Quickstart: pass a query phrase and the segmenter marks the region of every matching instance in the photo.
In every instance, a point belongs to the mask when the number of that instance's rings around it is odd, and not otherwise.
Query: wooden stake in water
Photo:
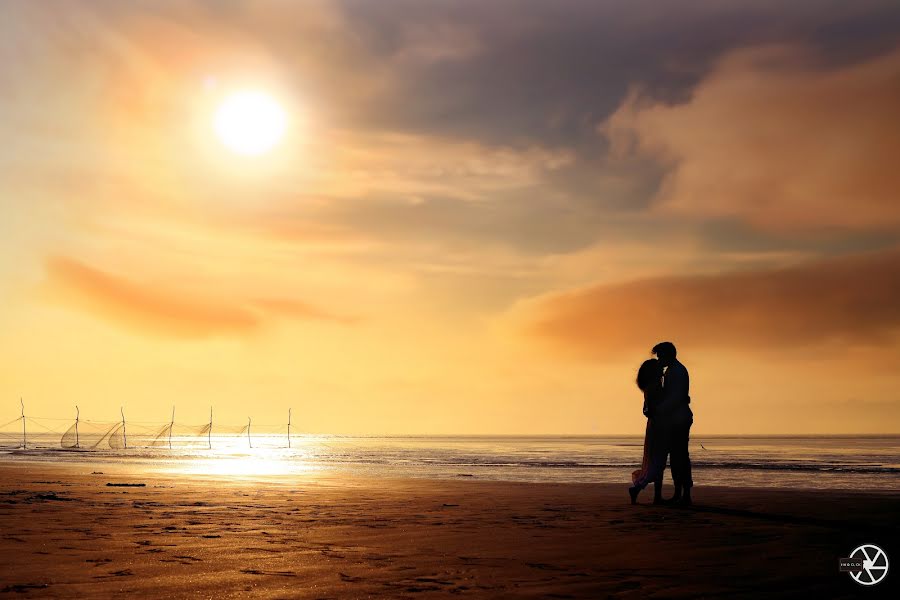
[[[211,435],[213,420],[213,408],[211,405],[210,412],[210,419],[208,431],[208,441],[209,449],[211,449]]]
[[[23,449],[27,449],[27,445],[26,428],[24,410],[24,403],[22,398],[20,397],[21,412],[21,416],[23,432]]]
[[[291,448],[290,430],[291,424],[291,408],[289,408],[289,413],[287,427],[287,436],[288,448]]]
[[[169,448],[171,451],[172,447],[172,431],[174,426],[175,406],[173,405],[171,421],[170,422],[169,437],[168,435]]]
[[[79,449],[79,431],[78,427],[80,415],[80,410],[78,406],[76,404],[76,419],[75,424],[76,442],[75,447]]]
[[[251,420],[250,416],[248,418],[247,434],[248,440],[248,444],[251,449],[252,447],[252,442],[250,434]]]
[[[127,440],[125,420],[123,407],[120,407],[120,412],[122,420],[123,438],[124,446],[127,450]]]

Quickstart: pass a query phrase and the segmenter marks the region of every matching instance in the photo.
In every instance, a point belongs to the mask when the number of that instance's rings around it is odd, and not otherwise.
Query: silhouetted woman
[[[648,417],[644,442],[642,467],[632,473],[633,484],[629,489],[632,504],[636,503],[638,493],[650,483],[654,483],[654,504],[662,503],[662,480],[668,452],[666,437],[667,430],[657,410],[662,399],[663,389],[662,385],[663,367],[657,359],[649,359],[642,364],[637,375],[637,385],[644,395],[643,414]]]

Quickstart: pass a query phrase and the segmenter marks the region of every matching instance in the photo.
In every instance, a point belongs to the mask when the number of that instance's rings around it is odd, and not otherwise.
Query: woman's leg
[[[668,440],[666,435],[661,431],[655,434],[652,445],[647,475],[648,482],[653,482],[654,486],[654,503],[658,504],[662,502],[662,485],[668,452]]]
[[[645,430],[645,436],[643,448],[642,463],[641,468],[632,473],[633,484],[629,489],[629,494],[631,499],[631,503],[635,505],[638,494],[649,482],[648,473],[650,458],[651,426],[649,418]]]
[[[633,473],[634,483],[629,489],[632,504],[635,504],[639,492],[651,483],[654,483],[654,503],[660,503],[662,483],[668,449],[668,441],[664,430],[654,425],[649,419],[645,435],[643,463],[642,469]]]

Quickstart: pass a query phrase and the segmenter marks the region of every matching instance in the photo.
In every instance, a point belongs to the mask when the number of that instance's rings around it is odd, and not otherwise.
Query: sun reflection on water
[[[221,451],[207,454],[167,466],[166,471],[185,475],[234,477],[279,476],[294,476],[310,474],[324,470],[321,465],[313,463],[304,452],[295,450],[262,448],[244,450],[240,452]]]

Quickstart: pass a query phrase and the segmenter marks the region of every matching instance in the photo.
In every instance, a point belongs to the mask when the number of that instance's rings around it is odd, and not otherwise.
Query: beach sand
[[[238,478],[132,472],[95,465],[0,464],[0,596],[103,598],[135,593],[138,597],[189,598],[416,598],[458,596],[501,598],[873,597],[888,594],[899,574],[894,572],[878,588],[864,589],[838,570],[838,559],[863,542],[879,544],[900,567],[900,494],[796,491],[697,487],[695,508],[652,507],[646,492],[637,506],[629,505],[625,485],[504,483],[465,478],[455,481],[376,479],[318,473],[306,476]],[[146,487],[119,487],[106,484],[144,483]]]

